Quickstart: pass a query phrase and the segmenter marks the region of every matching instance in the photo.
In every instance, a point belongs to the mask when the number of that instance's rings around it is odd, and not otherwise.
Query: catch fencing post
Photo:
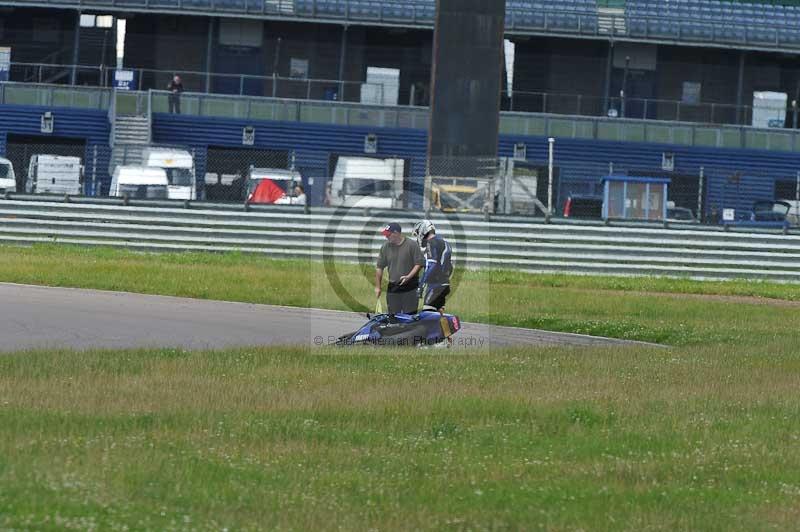
[[[704,167],[700,166],[699,177],[698,200],[697,213],[697,217],[700,222],[703,222],[704,220],[702,205],[703,198],[704,176]]]
[[[97,168],[98,146],[94,144],[93,148],[92,169],[92,186],[91,188],[92,192],[91,196],[98,196],[97,189],[97,179],[96,172]]]
[[[553,194],[553,183],[554,161],[554,150],[555,138],[551,137],[548,140],[549,147],[548,164],[548,215],[552,216],[553,214],[552,198]]]
[[[796,207],[796,209],[800,208],[800,171],[798,171],[796,175],[796,198],[795,198],[798,203],[798,207]],[[800,212],[797,213],[800,214]]]

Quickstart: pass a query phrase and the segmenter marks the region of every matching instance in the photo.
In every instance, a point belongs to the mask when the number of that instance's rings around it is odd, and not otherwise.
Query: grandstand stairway
[[[150,142],[151,134],[149,117],[117,115],[114,120],[112,147],[112,153],[109,171],[113,174],[114,168],[118,165],[141,165],[143,150]]]

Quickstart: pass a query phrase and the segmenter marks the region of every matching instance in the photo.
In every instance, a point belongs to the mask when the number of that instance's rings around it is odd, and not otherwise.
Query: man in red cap
[[[376,274],[375,291],[376,297],[380,298],[382,291],[383,270],[388,268],[389,278],[387,293],[387,307],[390,314],[406,313],[413,314],[417,312],[418,302],[417,290],[419,286],[418,277],[419,272],[425,264],[425,260],[420,248],[414,241],[403,236],[399,223],[390,223],[381,230],[387,240],[381,248],[376,267]]]

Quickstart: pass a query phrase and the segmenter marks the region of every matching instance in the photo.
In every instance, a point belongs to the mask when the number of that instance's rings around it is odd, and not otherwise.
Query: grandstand
[[[79,141],[86,160],[92,160],[100,191],[107,185],[109,161],[113,165],[130,130],[147,132],[136,141],[186,145],[196,152],[200,177],[221,150],[239,150],[244,158],[253,150],[293,156],[308,182],[310,200],[321,203],[333,156],[364,152],[364,135],[377,134],[379,155],[408,159],[411,181],[421,182],[425,169],[425,142],[435,1],[426,0],[10,0],[0,8],[0,47],[11,47],[11,62],[0,95],[0,154],[15,150],[21,141],[72,147]],[[797,131],[800,72],[795,66],[800,48],[800,5],[792,2],[744,2],[732,0],[569,0],[556,2],[507,0],[506,37],[514,46],[514,61],[502,99],[501,154],[510,155],[515,144],[526,144],[530,159],[543,163],[547,136],[556,137],[561,197],[588,188],[610,164],[622,171],[674,172],[698,179],[702,168],[711,201],[726,195],[724,181],[735,172],[743,175],[736,188],[743,206],[757,196],[774,195],[779,183],[794,179],[800,164],[800,138]],[[766,91],[786,94],[787,109],[766,123],[754,107],[754,93]],[[163,90],[174,73],[182,74],[186,90],[182,116],[169,115]],[[135,73],[128,93],[111,92],[117,70]],[[396,87],[369,77],[371,67],[396,71]],[[39,117],[49,109],[55,116],[54,134],[39,131]],[[242,127],[255,127],[254,145],[242,145]],[[662,169],[662,154],[674,154],[675,169]]]

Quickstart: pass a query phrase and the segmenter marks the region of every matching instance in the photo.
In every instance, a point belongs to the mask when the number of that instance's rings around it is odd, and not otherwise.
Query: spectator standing
[[[381,248],[376,267],[375,293],[377,298],[381,297],[382,291],[383,271],[388,268],[389,277],[386,298],[389,315],[401,313],[412,314],[417,313],[418,303],[418,297],[417,290],[419,286],[418,274],[425,264],[425,260],[419,247],[416,242],[402,235],[401,226],[397,223],[391,223],[383,228],[382,233],[387,240]]]
[[[179,114],[181,113],[180,106],[180,96],[184,89],[183,86],[182,81],[179,75],[175,75],[166,88],[170,91],[169,100],[169,112]]]

